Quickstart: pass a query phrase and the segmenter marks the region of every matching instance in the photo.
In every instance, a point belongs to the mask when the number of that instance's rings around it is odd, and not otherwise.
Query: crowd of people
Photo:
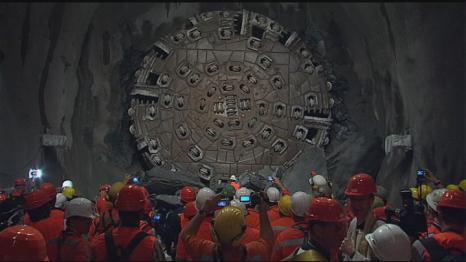
[[[417,180],[416,186],[401,190],[402,206],[396,209],[388,200],[388,190],[377,184],[371,175],[364,173],[358,173],[351,177],[344,191],[347,200],[343,202],[334,197],[334,190],[329,179],[312,171],[309,180],[310,193],[289,191],[277,176],[264,189],[255,191],[240,184],[234,176],[222,188],[214,190],[208,187],[200,188],[185,185],[178,194],[180,206],[171,208],[157,201],[137,179],[130,179],[100,186],[98,196],[93,201],[79,196],[71,181],[64,181],[60,188],[50,183],[43,183],[30,188],[26,179],[16,179],[13,192],[0,191],[0,261],[24,260],[29,261],[147,261],[164,261],[168,260],[185,261],[363,261],[367,260],[426,261],[466,261],[466,179],[446,187],[429,170]]]

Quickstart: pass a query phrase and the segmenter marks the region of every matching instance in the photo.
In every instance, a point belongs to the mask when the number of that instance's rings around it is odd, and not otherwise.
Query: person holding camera
[[[437,204],[438,218],[441,232],[420,240],[416,240],[413,244],[413,260],[418,261],[466,261],[466,192],[459,190],[447,190],[442,196]]]
[[[374,232],[376,228],[386,223],[376,218],[372,211],[372,207],[375,195],[377,191],[376,185],[374,179],[369,175],[365,173],[360,173],[352,176],[345,191],[345,195],[349,198],[349,214],[352,219],[348,229],[347,236],[341,244],[341,251],[345,256],[345,260],[364,260],[369,257],[368,250],[369,252],[368,244],[365,239],[365,235]]]
[[[313,199],[308,210],[305,220],[307,227],[304,232],[304,238],[302,242],[292,253],[292,254],[285,258],[284,261],[336,261],[341,260],[339,253],[339,247],[346,234],[347,224],[347,219],[342,205],[337,200],[329,198],[319,197]]]
[[[194,260],[227,261],[243,261],[247,260],[262,261],[268,260],[274,242],[273,233],[267,214],[266,195],[262,192],[258,194],[259,201],[260,239],[242,245],[241,241],[244,236],[247,226],[246,226],[243,212],[240,208],[233,206],[227,206],[218,211],[211,230],[213,241],[203,240],[196,236],[198,230],[207,214],[211,213],[218,209],[218,201],[222,199],[222,195],[215,196],[206,201],[198,213],[183,230],[180,236],[188,252],[192,256]]]

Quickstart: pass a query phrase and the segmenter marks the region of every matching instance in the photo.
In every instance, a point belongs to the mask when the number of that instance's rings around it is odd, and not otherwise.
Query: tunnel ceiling
[[[333,84],[325,80],[323,67],[317,63],[311,51],[295,32],[289,32],[278,23],[262,15],[244,10],[231,12],[225,11],[207,12],[188,19],[185,28],[163,38],[156,42],[144,58],[141,66],[135,74],[135,82],[131,95],[131,106],[128,111],[131,121],[130,132],[136,139],[138,149],[149,167],[157,166],[192,174],[210,182],[246,172],[255,172],[267,166],[281,166],[288,168],[298,160],[305,147],[321,147],[329,143],[328,133],[331,123],[331,108],[334,102],[329,93]]]

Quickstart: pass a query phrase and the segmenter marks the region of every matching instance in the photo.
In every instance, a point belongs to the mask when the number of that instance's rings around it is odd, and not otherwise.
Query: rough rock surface
[[[331,142],[324,152],[300,163],[284,177],[284,183],[294,190],[303,190],[311,168],[315,168],[332,178],[340,193],[349,176],[360,171],[367,171],[377,178],[377,182],[390,190],[392,199],[397,199],[399,187],[414,182],[415,170],[419,167],[429,168],[447,183],[457,183],[464,175],[465,152],[464,127],[464,4],[414,3],[241,3],[177,3],[0,3],[0,122],[0,186],[8,187],[14,178],[26,175],[29,166],[42,166],[46,172],[46,179],[57,183],[65,178],[74,179],[80,193],[92,197],[101,182],[113,182],[138,171],[140,166],[133,142],[128,132],[127,97],[132,75],[146,49],[158,38],[178,27],[188,17],[207,10],[244,8],[261,13],[302,34],[333,64],[338,84],[335,90],[343,100],[336,101],[336,123],[332,132]],[[412,134],[413,151],[394,150],[388,156],[383,153],[383,141],[388,134]],[[40,136],[46,133],[67,135],[68,145],[61,148],[41,148]],[[176,179],[175,183],[183,183],[183,179]]]

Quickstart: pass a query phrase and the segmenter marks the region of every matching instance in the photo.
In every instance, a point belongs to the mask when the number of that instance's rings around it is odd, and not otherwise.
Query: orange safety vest
[[[42,233],[43,236],[45,241],[47,242],[50,240],[57,238],[61,234],[64,229],[64,221],[65,220],[54,217],[51,217],[44,219],[35,222],[31,222],[27,225],[34,227],[35,228]],[[53,250],[47,244],[47,253],[50,257],[51,253]]]
[[[69,232],[63,232],[56,238],[52,239],[47,242],[47,244],[50,250],[49,257],[50,261],[90,261],[90,251],[89,242],[80,236]]]
[[[271,261],[280,261],[288,256],[294,252],[298,248],[302,246],[305,236],[304,232],[301,228],[293,226],[293,227],[286,229],[279,233],[275,241],[274,247],[272,252]]]
[[[294,219],[291,217],[286,216],[276,220],[271,223],[274,234],[275,240],[279,234],[280,233],[285,230],[293,226],[295,223]]]
[[[437,253],[443,253],[441,251],[445,251],[449,254],[451,254],[459,257],[462,256],[464,257],[466,254],[466,236],[459,234],[455,232],[442,232],[437,234],[436,234],[429,238],[423,239],[420,240],[426,249],[426,252],[424,252],[423,259],[425,261],[434,261],[442,259],[442,257],[438,257]],[[426,245],[428,241],[433,239],[437,242],[433,244],[437,244],[441,247],[435,250],[429,249],[431,248]],[[438,250],[442,248],[445,250]]]
[[[268,217],[270,222],[272,222],[282,217],[282,215],[280,213],[278,205],[275,205],[270,208],[269,209],[267,212]]]
[[[130,255],[128,261],[145,261],[158,259],[155,257],[156,253],[155,249],[157,245],[157,238],[154,236],[147,236],[138,244]],[[111,230],[111,232],[115,246],[123,248],[126,248],[132,239],[141,231],[137,228],[125,227],[118,227]],[[91,260],[99,261],[103,261],[108,260],[109,250],[107,250],[107,245],[104,232],[94,238],[91,243]]]
[[[208,216],[204,218],[204,219],[201,223],[200,227],[196,235],[196,237],[201,239],[208,240],[212,240],[211,231],[211,225],[212,217]],[[187,260],[191,261],[193,259],[192,258],[188,252],[187,252],[184,244],[180,237],[182,230],[181,231],[179,234],[179,236],[176,248],[176,254],[177,260]],[[182,229],[187,225],[187,223],[181,226]]]
[[[248,226],[253,228],[258,229],[260,228],[260,224],[259,213],[258,211],[252,208],[248,208],[248,213],[245,218],[245,224]]]

